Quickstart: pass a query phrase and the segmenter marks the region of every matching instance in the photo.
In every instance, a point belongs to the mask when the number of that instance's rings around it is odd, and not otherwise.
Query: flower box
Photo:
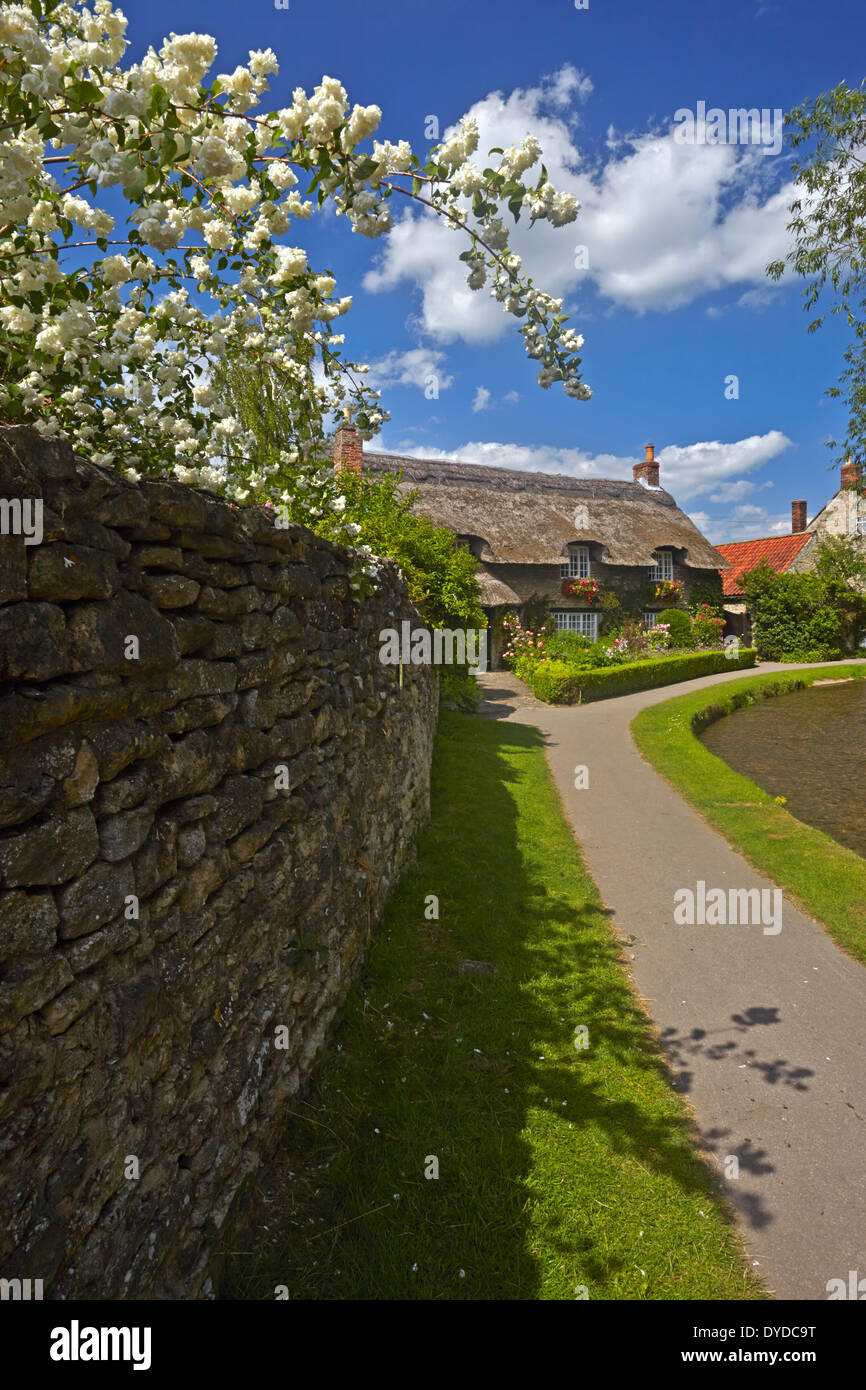
[[[600,586],[596,580],[585,578],[570,577],[564,580],[562,584],[562,591],[563,595],[583,600],[589,603],[594,602],[598,596]]]
[[[684,592],[684,586],[682,581],[678,580],[665,580],[654,583],[654,597],[657,600],[678,601],[682,599]]]

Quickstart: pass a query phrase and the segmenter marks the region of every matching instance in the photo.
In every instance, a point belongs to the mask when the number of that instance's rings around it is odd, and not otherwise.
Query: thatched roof
[[[559,564],[565,559],[569,542],[596,541],[604,548],[605,564],[650,567],[653,563],[653,551],[660,546],[676,547],[682,554],[677,558],[689,567],[725,570],[729,565],[663,489],[645,487],[642,483],[589,478],[585,479],[439,460],[426,460],[395,455],[371,454],[364,453],[364,470],[374,474],[403,470],[403,487],[419,493],[413,510],[462,536],[475,536],[483,542],[478,552],[481,561],[516,564]]]
[[[518,594],[506,583],[500,578],[482,566],[477,569],[475,577],[478,582],[480,591],[480,603],[486,607],[521,605],[522,601]]]

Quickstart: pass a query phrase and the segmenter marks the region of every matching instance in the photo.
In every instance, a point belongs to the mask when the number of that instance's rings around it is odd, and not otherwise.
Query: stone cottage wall
[[[718,571],[687,566],[674,559],[673,577],[684,584],[683,598],[678,602],[655,599],[652,595],[652,582],[649,577],[649,567],[608,565],[598,560],[593,552],[591,559],[591,575],[599,584],[602,590],[614,593],[621,603],[622,613],[616,617],[618,622],[626,618],[641,618],[645,611],[660,611],[669,607],[686,607],[696,594],[701,595],[717,582]],[[537,601],[548,605],[549,609],[589,609],[598,613],[601,621],[606,611],[600,603],[588,605],[562,595],[562,581],[558,565],[522,565],[485,562],[485,569],[513,589],[523,603]],[[490,666],[495,670],[501,663],[501,654],[505,644],[500,634],[495,629],[490,640]],[[491,620],[509,610],[503,606],[496,611],[487,610]]]
[[[282,1106],[308,1076],[427,808],[437,680],[431,668],[392,669],[378,663],[378,632],[415,616],[396,568],[386,567],[378,592],[361,607],[348,601],[347,555],[300,527],[279,531],[265,510],[242,511],[185,486],[155,481],[132,485],[23,430],[0,431],[0,518],[6,531],[15,523],[14,498],[43,502],[42,543],[7,533],[0,540],[0,1277],[43,1279],[45,1298],[195,1297],[207,1290],[207,1266],[231,1201],[274,1129]]]

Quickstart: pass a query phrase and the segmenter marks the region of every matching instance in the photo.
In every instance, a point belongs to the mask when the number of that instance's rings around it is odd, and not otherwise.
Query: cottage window
[[[565,578],[590,578],[590,562],[589,547],[585,545],[570,545],[568,562],[560,566],[560,577]]]
[[[553,613],[556,623],[557,631],[571,631],[587,636],[595,642],[597,635],[598,613],[579,610],[558,610]]]
[[[645,625],[648,629],[652,629],[656,624],[660,616],[660,611],[648,612],[650,611],[644,613],[643,617]]]
[[[656,557],[656,562],[650,569],[650,579],[656,581],[673,580],[673,554],[671,550],[659,550],[654,553]]]
[[[856,525],[856,533],[862,536],[866,536],[866,516],[858,518]]]

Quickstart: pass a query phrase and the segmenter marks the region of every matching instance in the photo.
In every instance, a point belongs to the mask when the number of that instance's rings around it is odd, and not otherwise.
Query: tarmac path
[[[481,714],[537,727],[545,737],[547,757],[568,817],[592,875],[620,933],[635,940],[626,947],[635,984],[652,1017],[679,1091],[690,1101],[706,1149],[738,1215],[749,1259],[777,1299],[824,1300],[830,1279],[864,1279],[859,1296],[866,1299],[866,968],[842,954],[822,926],[783,899],[781,931],[767,935],[761,925],[674,925],[674,892],[704,882],[707,888],[774,888],[641,758],[628,727],[640,709],[704,687],[744,677],[737,671],[575,707],[543,705],[513,674],[495,671],[479,678],[484,693]],[[576,766],[589,768],[589,788],[574,788]],[[724,1177],[726,1157],[739,1159],[739,1178]],[[762,662],[760,673],[795,668]]]

